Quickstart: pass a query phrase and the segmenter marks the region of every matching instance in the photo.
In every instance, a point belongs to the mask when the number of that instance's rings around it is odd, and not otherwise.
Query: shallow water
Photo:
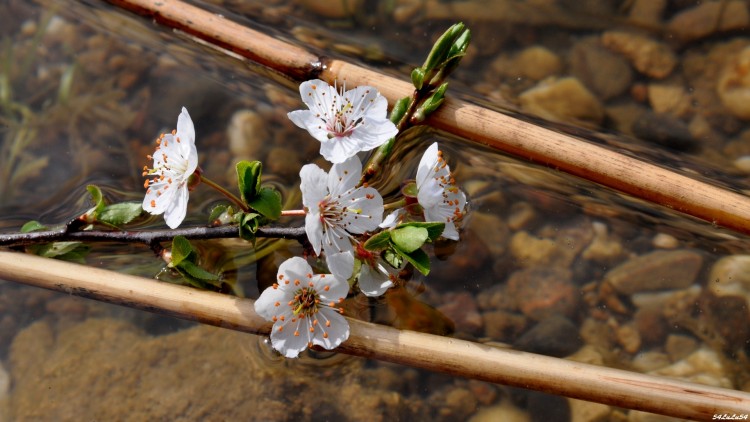
[[[745,279],[746,264],[736,256],[746,252],[749,238],[540,166],[536,166],[437,131],[418,128],[393,152],[388,178],[374,181],[386,198],[411,176],[425,146],[437,140],[471,202],[459,243],[437,242],[431,276],[412,275],[407,285],[375,301],[353,300],[360,319],[558,356],[572,356],[614,367],[657,373],[748,391],[749,314],[750,288],[720,297],[710,286],[716,277]],[[474,33],[470,56],[451,80],[451,93],[543,124],[737,190],[747,189],[748,176],[741,157],[750,153],[750,125],[726,107],[700,76],[717,81],[723,68],[696,65],[701,57],[730,62],[750,41],[740,28],[728,28],[680,43],[670,41],[668,22],[696,7],[692,2],[675,2],[660,12],[655,22],[633,21],[639,2],[519,2],[493,2],[495,8],[477,17],[469,6],[441,16],[449,2],[402,2],[369,4],[367,14],[337,15],[338,1],[321,8],[312,2],[222,2],[197,3],[325,54],[367,64],[402,77],[424,57],[434,37],[455,20],[463,19]],[[89,208],[86,184],[99,184],[111,201],[141,200],[141,170],[158,134],[172,128],[181,105],[188,108],[195,123],[202,169],[213,179],[233,186],[233,163],[243,158],[264,161],[264,173],[299,207],[298,168],[318,158],[318,145],[288,121],[286,113],[301,106],[296,91],[221,53],[192,43],[188,37],[97,2],[34,3],[10,1],[0,6],[3,69],[13,93],[5,97],[0,134],[2,156],[0,188],[0,229],[11,232],[30,219],[57,225]],[[11,420],[92,419],[390,419],[463,420],[471,417],[506,418],[513,412],[535,420],[567,420],[582,411],[580,403],[506,387],[440,375],[328,353],[311,353],[296,362],[277,358],[262,339],[7,283],[0,286],[0,358],[12,381],[4,412]],[[269,242],[253,250],[242,241],[200,241],[208,269],[223,273],[236,292],[255,298],[283,259],[303,251],[295,242]],[[589,85],[601,113],[550,116],[521,98],[543,78],[530,71],[546,66],[550,76],[575,76]],[[659,78],[642,73],[603,43],[603,23],[619,29],[646,28],[651,39],[665,43],[679,62],[669,75]],[[145,246],[95,245],[88,264],[175,282]],[[193,191],[186,225],[201,225],[220,198],[207,188]],[[676,280],[661,292],[610,287],[618,277],[634,282],[648,276],[643,267]],[[601,82],[595,68],[624,69],[626,82]],[[639,420],[637,413],[599,406],[601,418]],[[163,227],[159,217],[140,223],[142,227]],[[611,270],[629,262],[638,264],[613,276]],[[676,97],[672,103],[660,96],[665,89]],[[730,256],[727,266],[715,263]]]

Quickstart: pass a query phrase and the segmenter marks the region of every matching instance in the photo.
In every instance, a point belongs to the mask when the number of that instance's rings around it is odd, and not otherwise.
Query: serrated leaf
[[[406,253],[410,253],[420,248],[428,238],[428,233],[427,229],[423,227],[405,226],[406,227],[397,228],[390,231],[390,236],[393,243],[399,250]]]
[[[171,263],[173,267],[178,267],[183,261],[187,260],[189,261],[191,257],[191,254],[194,254],[194,250],[192,246],[188,240],[183,236],[175,236],[172,241],[171,258]]]
[[[435,222],[409,222],[398,225],[395,229],[398,229],[406,227],[418,227],[425,228],[428,233],[428,237],[430,241],[435,241],[442,233],[444,231],[445,223]]]
[[[400,253],[402,257],[412,264],[418,271],[424,275],[428,275],[430,270],[430,263],[429,256],[421,249],[417,249],[409,253],[399,250],[397,246],[395,249]]]
[[[367,240],[363,245],[364,249],[368,251],[377,251],[385,249],[390,246],[390,231],[384,231],[374,235]]]
[[[247,202],[249,206],[265,217],[271,220],[276,220],[280,217],[282,208],[281,195],[276,189],[269,187],[263,187],[257,191],[257,195],[248,202]]]
[[[261,162],[257,161],[248,162],[244,160],[237,163],[236,168],[238,179],[238,184],[242,200],[247,204],[255,197],[260,189],[262,166]]]
[[[47,230],[47,226],[45,226],[39,222],[35,220],[33,220],[26,223],[21,227],[20,231],[23,233],[27,233],[35,231],[43,230]]]
[[[143,211],[141,203],[131,202],[123,202],[105,206],[98,216],[97,221],[117,227],[127,224],[131,222],[141,215]]]

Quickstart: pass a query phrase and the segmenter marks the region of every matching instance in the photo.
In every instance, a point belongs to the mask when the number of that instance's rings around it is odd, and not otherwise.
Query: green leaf
[[[399,250],[396,246],[396,250],[421,273],[424,275],[428,275],[430,270],[430,263],[429,256],[421,249],[417,249],[409,253]]]
[[[395,229],[398,229],[406,227],[418,227],[425,228],[428,233],[428,237],[430,241],[435,241],[442,233],[445,227],[445,223],[437,222],[409,222],[398,225]]]
[[[263,187],[257,191],[257,195],[248,201],[247,202],[249,206],[265,217],[271,220],[276,220],[280,217],[282,209],[281,194],[276,189],[269,187]]]
[[[171,264],[173,267],[177,267],[184,261],[193,259],[195,258],[190,256],[195,254],[195,251],[189,241],[183,236],[175,236],[172,241],[171,260]]]
[[[428,230],[423,227],[408,226],[400,228],[394,229],[390,231],[390,236],[393,243],[399,251],[406,253],[410,253],[420,248],[428,238]]]
[[[364,249],[368,251],[377,251],[385,249],[390,246],[390,231],[383,231],[374,235],[367,240],[363,245]]]
[[[236,164],[236,168],[238,179],[238,184],[242,200],[247,204],[255,197],[260,189],[262,167],[262,163],[258,161],[249,162],[244,160]]]
[[[100,188],[95,185],[87,185],[86,189],[91,196],[91,200],[95,205],[85,213],[78,219],[86,223],[94,223],[97,219],[99,215],[103,210],[105,206],[103,195]]]
[[[99,214],[96,221],[118,227],[130,223],[142,214],[143,210],[141,204],[136,202],[124,202],[105,206],[104,208]]]
[[[61,258],[65,255],[81,247],[88,249],[88,247],[81,242],[71,241],[73,242],[55,242],[48,244],[43,245],[36,253],[40,256],[50,258]]]
[[[238,220],[239,226],[239,234],[240,238],[248,241],[255,242],[255,234],[260,224],[261,215],[256,213],[241,213]]]
[[[27,233],[35,231],[43,230],[47,230],[48,228],[39,222],[35,220],[33,220],[24,224],[20,229],[22,233]]]
[[[438,109],[445,99],[444,95],[448,85],[447,81],[441,85],[438,89],[425,100],[419,108],[424,117],[429,116],[433,112]]]
[[[186,274],[191,277],[203,281],[217,281],[219,278],[219,276],[213,273],[207,271],[195,264],[189,261],[182,261],[177,269],[180,273],[184,275]]]

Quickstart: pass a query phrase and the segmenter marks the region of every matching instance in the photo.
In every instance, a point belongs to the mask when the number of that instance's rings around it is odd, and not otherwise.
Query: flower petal
[[[186,186],[183,186],[176,189],[178,190],[174,193],[174,197],[167,207],[164,213],[164,217],[167,225],[173,229],[177,228],[182,222],[186,215],[189,193]],[[169,193],[162,195],[166,197]]]
[[[358,157],[352,157],[342,162],[333,165],[328,175],[327,182],[328,191],[331,196],[335,196],[343,194],[356,186],[361,176],[362,165]]]
[[[282,289],[280,284],[277,288],[269,287],[264,290],[254,304],[255,311],[263,318],[270,321],[275,317],[277,317],[291,313],[288,304],[289,300],[291,300],[293,295],[293,291],[288,289]]]
[[[325,304],[332,302],[337,303],[341,300],[345,299],[349,291],[349,285],[346,278],[339,277],[332,274],[321,274],[313,276],[312,280],[313,284],[313,288],[317,291],[322,302]]]
[[[375,268],[363,262],[358,279],[359,289],[367,296],[374,297],[381,296],[389,288],[393,286],[393,282],[391,281],[388,269],[382,264],[376,261]]]
[[[417,187],[420,188],[428,179],[433,179],[434,169],[438,161],[438,144],[436,141],[425,151],[418,166],[416,179]]]
[[[272,344],[272,347],[288,358],[294,358],[298,357],[299,353],[306,349],[310,341],[309,336],[309,331],[307,328],[307,319],[292,318],[285,321],[277,321],[274,325],[270,336]]]
[[[317,212],[308,212],[305,216],[305,229],[308,239],[316,254],[316,255],[320,255],[322,248],[324,236],[323,228],[319,213]]]
[[[319,311],[317,317],[321,330],[316,329],[315,334],[312,340],[313,344],[322,346],[326,349],[330,350],[335,348],[348,339],[350,332],[349,325],[346,319],[335,310],[330,308],[322,307]]]
[[[352,276],[354,264],[354,257],[352,251],[343,251],[345,252],[332,253],[326,252],[326,263],[330,272],[336,277],[345,280]]]
[[[321,142],[328,140],[328,135],[329,133],[326,127],[326,122],[320,117],[313,112],[308,110],[296,110],[287,114],[289,119],[297,126],[308,131],[315,139]]]
[[[195,140],[195,136],[194,125],[190,116],[186,108],[182,107],[180,115],[178,116],[177,127],[176,132],[181,138],[179,143],[186,142],[190,144],[194,144]]]
[[[359,152],[363,150],[357,138],[349,136],[350,137],[335,137],[321,141],[320,154],[328,161],[335,164],[344,162],[346,160],[354,156]]]
[[[320,203],[328,194],[326,188],[328,180],[328,174],[315,164],[306,164],[300,171],[300,176],[301,182],[300,187],[303,197],[303,205],[311,209],[317,209]]]

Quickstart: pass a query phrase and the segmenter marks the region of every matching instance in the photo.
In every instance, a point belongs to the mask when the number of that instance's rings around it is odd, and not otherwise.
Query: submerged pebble
[[[519,95],[519,100],[524,111],[549,120],[577,124],[587,127],[598,127],[604,119],[604,109],[600,102],[578,79],[571,77],[563,78],[549,78]]]
[[[688,250],[678,250],[674,251],[657,251],[633,258],[611,270],[604,276],[604,280],[609,283],[619,292],[623,294],[631,294],[639,292],[685,288],[691,285],[696,278],[703,262],[703,258],[699,253]]]

